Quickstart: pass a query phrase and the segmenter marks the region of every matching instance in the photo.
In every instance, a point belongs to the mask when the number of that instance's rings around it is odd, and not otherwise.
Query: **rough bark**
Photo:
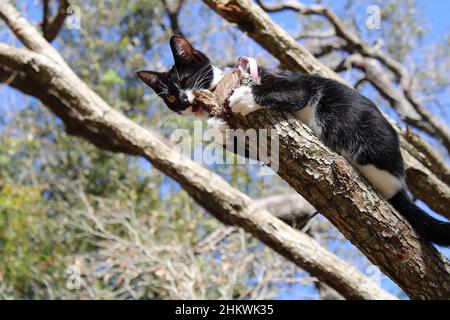
[[[450,169],[448,165],[441,159],[437,153],[431,146],[427,144],[416,134],[407,129],[402,129],[398,128],[399,131],[402,131],[401,137],[401,141],[402,147],[406,150],[417,159],[420,163],[425,165],[438,178],[450,187]]]
[[[34,84],[44,92],[36,97],[44,97],[43,103],[56,103],[51,108],[54,112],[59,106],[58,112],[78,126],[88,128],[85,139],[104,137],[109,141],[114,141],[114,146],[119,146],[124,152],[141,156],[149,160],[155,167],[174,179],[201,205],[219,219],[243,228],[273,249],[333,288],[348,299],[390,299],[395,298],[381,289],[350,265],[342,261],[322,247],[315,241],[306,235],[298,232],[256,205],[253,201],[244,194],[230,186],[225,180],[175,151],[156,135],[138,125],[112,108],[75,75],[63,60],[43,39],[39,34],[24,18],[20,18],[15,9],[7,2],[1,2],[0,7],[0,14],[11,28],[30,48],[35,48],[37,52],[12,47],[0,43],[0,64],[3,68],[14,69],[20,78],[10,79],[18,88],[27,86],[19,83],[21,78]],[[28,88],[28,92],[35,93],[37,89]]]
[[[343,82],[343,80],[334,72],[317,60],[302,46],[298,45],[296,41],[282,28],[273,22],[269,16],[258,6],[249,0],[242,1],[238,0],[203,0],[206,4],[220,15],[230,22],[234,24],[241,30],[246,33],[280,61],[285,68],[294,71],[301,71],[310,74],[316,74]]]
[[[299,44],[283,29],[272,21],[270,18],[260,7],[249,0],[203,0],[206,4],[220,15],[230,22],[233,23],[257,42],[264,48],[278,59],[284,67],[291,70],[305,72],[309,74],[316,74],[342,82],[344,81],[334,72],[315,58],[304,48]],[[436,208],[435,204],[438,200],[442,203],[448,203],[448,198],[438,198],[442,194],[449,194],[450,187],[444,183],[438,183],[434,180],[439,179],[436,174],[448,171],[448,167],[438,159],[435,159],[421,163],[420,169],[422,174],[408,177],[410,183],[416,185],[412,189],[415,197],[423,200],[438,213],[448,217],[449,215],[447,204],[444,208]],[[432,184],[441,188],[432,199],[424,195],[428,189],[423,189],[419,186],[431,184],[428,179],[433,180]],[[405,162],[406,166],[412,165],[406,157]],[[421,145],[427,145],[422,139],[418,138]],[[404,139],[402,146],[408,144],[408,140]],[[409,144],[408,149],[416,149],[413,145]],[[415,162],[416,169],[419,169],[419,164]],[[419,149],[414,153],[422,153]],[[429,157],[433,157],[433,154],[428,154]],[[400,134],[404,134],[397,128]],[[392,67],[396,65],[391,63]],[[430,175],[431,172],[435,174]]]

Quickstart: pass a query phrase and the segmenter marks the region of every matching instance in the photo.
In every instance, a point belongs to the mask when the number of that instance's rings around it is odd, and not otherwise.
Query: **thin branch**
[[[181,8],[184,2],[183,0],[178,0],[172,1],[162,0],[162,2],[165,8],[165,11],[168,17],[170,22],[170,26],[173,34],[177,34],[183,36],[183,33],[180,27],[178,18],[181,10]]]
[[[333,38],[329,39],[312,39],[308,41],[305,45],[305,48],[312,54],[316,57],[319,58],[334,51],[343,49],[345,47],[345,43],[342,39],[336,38]]]
[[[296,193],[286,194],[276,195],[255,200],[256,205],[260,208],[267,210],[286,223],[298,230],[300,230],[314,217],[317,212],[314,207],[310,204],[300,195]]]
[[[49,0],[43,0],[43,14],[42,29],[44,37],[48,42],[52,42],[57,36],[63,25],[64,21],[68,14],[67,8],[68,9],[70,5],[69,0],[59,0],[59,4],[58,9],[55,15],[51,17],[49,4]]]
[[[336,72],[344,71],[350,67],[355,67],[363,71],[364,71],[366,79],[370,82],[383,98],[387,100],[396,111],[402,120],[411,125],[431,135],[436,135],[436,129],[426,121],[421,116],[404,96],[393,84],[388,75],[376,59],[365,57],[357,53],[356,53],[349,56],[338,65],[333,68]]]
[[[50,18],[50,5],[49,1],[51,0],[43,0],[43,16],[41,26],[42,30],[45,35],[45,31],[48,27]]]

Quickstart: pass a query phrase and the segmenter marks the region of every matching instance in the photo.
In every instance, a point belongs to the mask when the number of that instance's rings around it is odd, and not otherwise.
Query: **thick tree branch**
[[[450,169],[447,165],[444,160],[441,159],[435,150],[416,134],[408,129],[404,129],[398,128],[398,130],[402,132],[401,141],[402,147],[406,150],[420,162],[430,169],[431,172],[448,186],[450,186]]]
[[[264,210],[258,209],[256,204],[244,194],[233,188],[222,178],[176,152],[157,136],[113,109],[102,99],[84,84],[64,63],[60,64],[44,54],[0,45],[0,65],[4,68],[14,67],[15,72],[19,72],[19,77],[12,81],[20,82],[22,75],[26,74],[25,79],[65,106],[58,110],[79,125],[108,136],[108,141],[115,141],[115,145],[127,147],[130,153],[140,155],[150,161],[155,167],[174,179],[200,204],[220,220],[240,226],[252,234],[270,247],[336,290],[346,298],[369,299],[389,299],[393,298],[348,264],[342,261],[319,245],[316,241],[305,235],[296,231]],[[22,17],[21,20],[26,29],[34,29]],[[48,48],[40,47],[40,52],[48,52]],[[34,31],[22,30],[30,35]],[[28,92],[35,92],[32,88]],[[17,83],[16,87],[23,85]]]
[[[291,193],[289,194],[284,194],[271,196],[255,200],[255,203],[262,208],[269,211],[283,221],[301,231],[307,224],[317,213],[315,209],[302,197],[296,193]],[[319,294],[321,300],[340,300],[344,299],[340,294],[330,287],[322,282],[316,280],[314,284]],[[316,228],[309,227],[305,233],[317,240],[317,236],[318,234]]]
[[[248,197],[231,187],[223,179],[197,164],[173,151],[155,135],[137,125],[108,106],[91,91],[79,90],[77,86],[73,87],[67,81],[66,76],[58,67],[52,66],[52,61],[39,55],[32,54],[24,61],[37,61],[34,67],[38,66],[40,71],[31,78],[43,88],[49,85],[61,102],[71,95],[74,100],[69,101],[70,110],[79,115],[78,119],[71,119],[78,122],[78,126],[87,126],[95,129],[105,135],[109,136],[108,140],[117,140],[117,145],[128,145],[131,154],[138,154],[149,160],[154,166],[180,183],[191,195],[196,201],[220,220],[242,227],[281,254],[335,289],[347,298],[370,299],[388,299],[392,298],[368,280],[348,264],[344,263],[320,246],[313,240],[307,236],[297,232],[264,210],[256,209],[257,205],[252,202]],[[24,66],[28,73],[33,67]],[[72,84],[77,79],[70,79]],[[0,45],[0,55],[3,53]]]
[[[47,88],[41,86],[35,82],[23,72],[22,72],[5,67],[0,65],[0,83],[5,83],[18,90],[28,95],[34,96],[39,99],[57,116],[64,122],[65,129],[68,134],[84,138],[92,143],[97,147],[106,150],[114,152],[121,152],[133,155],[137,155],[137,151],[133,149],[129,146],[118,141],[110,138],[109,134],[88,125],[80,125],[82,116],[75,111],[69,108],[56,96]]]
[[[266,13],[258,6],[249,1],[224,1],[204,0],[204,2],[220,15],[246,33],[280,61],[283,66],[287,69],[295,71],[301,71],[310,74],[317,74],[343,82],[343,80],[334,72],[313,57],[305,48],[301,46],[282,28],[274,23]]]
[[[415,158],[406,150],[402,150],[402,154],[404,159],[407,164],[406,171],[406,183],[409,189],[416,199],[419,199],[426,203],[433,211],[440,214],[450,220],[450,192],[448,186],[440,180],[436,178],[433,174],[421,165],[419,161]]]
[[[236,23],[238,27],[276,57],[286,68],[299,71],[320,75],[324,77],[335,79],[342,82],[339,76],[315,58],[293,39],[283,29],[273,22],[270,18],[259,6],[248,0],[204,0],[205,3],[220,15],[232,23]],[[424,162],[422,167],[424,174],[408,178],[417,187],[412,189],[416,198],[424,197],[425,193],[417,192],[421,185],[430,184],[425,177],[428,173],[445,172],[447,166],[437,159],[430,162]],[[433,183],[444,188],[443,192],[438,192],[438,194],[449,194],[449,185]],[[417,163],[410,163],[409,157],[405,157],[405,163],[407,167],[414,166],[417,168]],[[450,216],[448,205],[444,211],[436,211],[445,216]],[[414,149],[414,145],[409,145],[407,150]],[[405,138],[401,145],[408,144],[408,142]],[[426,144],[422,139],[418,138],[421,144]],[[404,133],[396,126],[394,127],[402,134]],[[438,179],[435,175],[431,175],[431,179]],[[442,203],[448,203],[446,199],[442,199]],[[445,168],[437,167],[442,164]],[[421,153],[418,150],[413,153]],[[431,206],[434,204],[426,202]]]

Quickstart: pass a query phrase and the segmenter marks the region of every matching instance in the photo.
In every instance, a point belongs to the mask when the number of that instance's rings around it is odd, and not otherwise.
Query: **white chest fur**
[[[320,136],[321,132],[321,127],[316,117],[316,108],[309,105],[307,105],[307,106],[300,110],[300,111],[296,112],[297,117],[312,130],[318,136]]]

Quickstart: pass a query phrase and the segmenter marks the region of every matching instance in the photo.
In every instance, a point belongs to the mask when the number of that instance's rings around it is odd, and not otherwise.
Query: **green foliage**
[[[13,287],[16,295],[23,297],[34,297],[35,293],[46,288],[46,275],[52,277],[52,281],[58,281],[65,267],[59,259],[66,252],[69,239],[57,229],[58,223],[58,217],[47,218],[46,203],[39,186],[21,186],[4,184],[0,191],[0,258],[2,262],[0,266],[0,275],[5,285]]]
[[[117,72],[111,69],[108,69],[105,74],[103,74],[100,81],[102,85],[109,86],[116,84],[123,84],[124,82],[123,80]]]

